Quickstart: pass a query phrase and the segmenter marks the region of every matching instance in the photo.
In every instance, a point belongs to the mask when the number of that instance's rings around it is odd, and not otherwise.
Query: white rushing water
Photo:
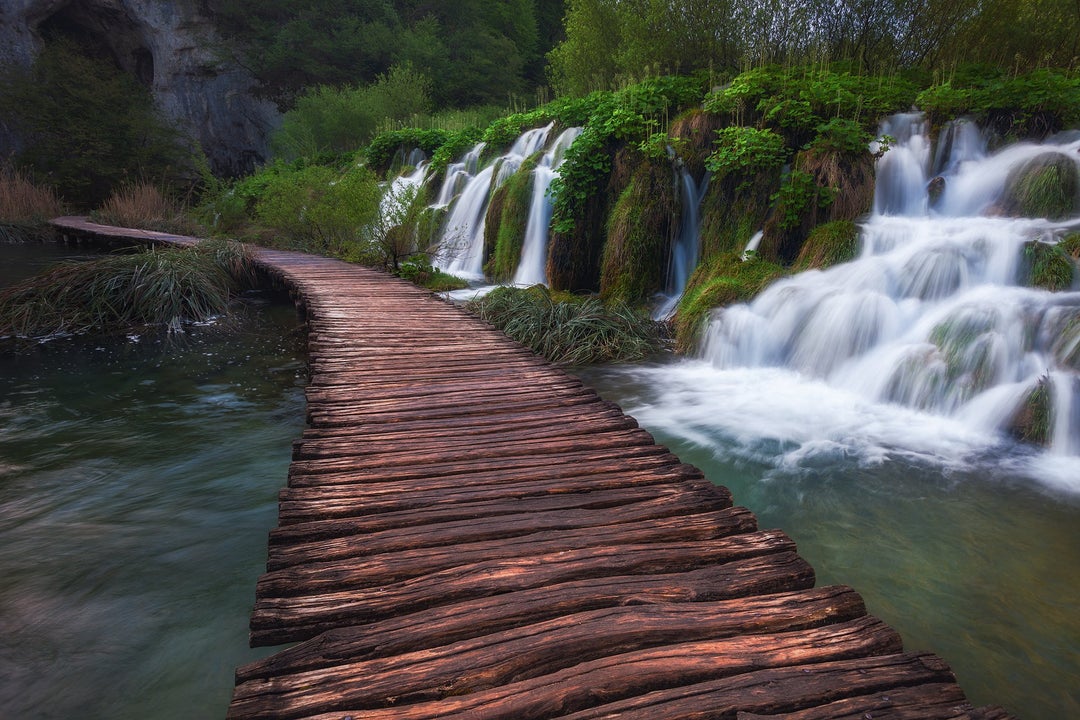
[[[680,196],[680,214],[678,232],[669,257],[665,290],[658,305],[652,314],[655,320],[664,320],[670,318],[674,312],[699,259],[700,251],[700,206],[711,177],[707,172],[700,182],[696,182],[686,167],[681,165],[678,168],[678,185]]]
[[[1057,222],[1045,219],[1000,217],[998,208],[1009,172],[1037,155],[1054,152],[1079,160],[1080,141],[1017,145],[988,156],[979,130],[964,122],[944,132],[934,154],[921,115],[909,114],[891,118],[881,130],[897,140],[879,162],[874,214],[862,225],[860,257],[830,270],[805,272],[773,284],[752,302],[717,311],[709,324],[700,359],[648,372],[662,389],[650,406],[634,410],[643,421],[710,445],[717,434],[736,439],[749,454],[778,455],[778,462],[811,465],[837,453],[872,463],[885,457],[906,456],[947,468],[989,462],[1017,465],[1019,473],[1080,493],[1080,384],[1061,330],[1080,317],[1080,292],[1053,293],[1021,284],[1025,255],[1032,242],[1056,243],[1080,218]],[[1050,447],[1041,453],[1012,442],[1005,431],[1040,381],[1052,397]]]

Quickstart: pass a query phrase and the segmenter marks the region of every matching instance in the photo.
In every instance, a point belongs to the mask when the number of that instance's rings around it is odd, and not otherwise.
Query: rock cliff
[[[274,105],[251,94],[256,84],[252,76],[226,57],[211,20],[198,0],[4,0],[0,5],[0,62],[30,65],[50,31],[78,36],[108,50],[120,66],[149,88],[162,111],[201,144],[215,172],[235,175],[247,171],[266,157],[267,136],[280,120]],[[0,138],[0,153],[7,156],[16,138]]]

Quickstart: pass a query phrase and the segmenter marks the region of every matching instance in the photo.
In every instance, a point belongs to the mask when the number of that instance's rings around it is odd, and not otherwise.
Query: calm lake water
[[[247,649],[247,626],[257,577],[265,568],[267,532],[276,524],[276,492],[284,483],[293,440],[302,431],[304,366],[296,313],[291,304],[255,297],[224,327],[197,328],[169,342],[151,337],[54,341],[21,355],[0,349],[0,704],[0,716],[27,720],[48,718],[179,719],[223,717],[232,694],[234,667],[268,653]],[[74,252],[60,245],[0,245],[0,283],[10,283],[36,266]]]

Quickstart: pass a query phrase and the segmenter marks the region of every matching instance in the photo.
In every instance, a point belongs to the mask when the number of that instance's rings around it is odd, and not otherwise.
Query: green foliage
[[[960,116],[970,116],[982,126],[992,128],[1004,138],[1042,137],[1049,133],[1076,126],[1080,121],[1080,78],[1060,71],[1043,68],[1024,74],[1010,74],[998,69],[977,68],[978,72],[968,71],[926,88],[916,98],[917,106],[927,113],[933,124],[937,125]]]
[[[267,92],[286,106],[307,87],[322,85],[369,84],[396,65],[411,65],[419,74],[438,80],[430,96],[438,107],[458,107],[506,101],[508,93],[524,93],[540,82],[540,60],[554,41],[551,15],[561,15],[561,0],[538,4],[533,0],[508,0],[496,3],[472,0],[449,3],[419,3],[403,0],[315,0],[299,5],[288,0],[222,0],[213,4],[212,14],[227,45],[221,51],[233,53],[262,80]]]
[[[92,56],[73,42],[63,40],[49,41],[31,67],[7,66],[0,73],[0,122],[7,123],[24,142],[15,160],[18,166],[30,170],[36,178],[47,178],[65,200],[91,208],[106,199],[115,185],[140,177],[170,177],[191,166],[191,154],[182,139],[159,114],[148,91],[109,62]]]
[[[36,338],[92,332],[121,332],[148,325],[165,326],[170,332],[179,330],[183,323],[205,321],[226,311],[230,300],[241,289],[251,285],[255,272],[251,258],[243,246],[235,243],[216,243],[207,241],[191,248],[179,249],[151,249],[133,254],[113,255],[93,260],[62,263],[43,274],[0,292],[0,335]]]
[[[595,297],[558,301],[543,285],[529,288],[501,287],[481,298],[467,303],[466,308],[511,337],[556,364],[573,365],[640,360],[661,349],[659,326],[646,316],[621,304],[605,305]]]
[[[444,292],[463,289],[469,286],[467,282],[433,267],[430,258],[424,254],[415,254],[399,264],[397,275],[402,278],[434,292]]]
[[[384,131],[375,136],[362,153],[369,164],[380,177],[389,170],[397,154],[401,151],[410,151],[414,148],[419,148],[430,156],[446,144],[453,133],[440,129],[401,128],[403,129]]]
[[[815,227],[808,236],[792,268],[795,273],[811,269],[825,269],[834,265],[850,261],[858,255],[859,245],[858,239],[859,235],[858,228],[854,222],[845,220],[826,223]]]
[[[717,134],[716,149],[705,161],[706,168],[716,174],[738,176],[746,179],[760,172],[781,167],[787,159],[788,153],[783,137],[768,129],[760,130],[752,127],[735,126],[722,129]]]
[[[1074,263],[1060,244],[1054,245],[1035,241],[1025,244],[1025,261],[1028,284],[1054,292],[1066,290],[1072,286],[1075,269]]]
[[[364,167],[351,167],[342,174],[326,166],[311,165],[295,169],[278,166],[277,171],[265,173],[263,190],[255,204],[255,216],[262,223],[276,232],[293,247],[313,252],[341,256],[365,251],[367,228],[378,218],[381,193],[375,176]]]
[[[408,66],[394,66],[369,86],[340,88],[322,85],[307,90],[295,100],[295,106],[284,114],[282,126],[272,139],[272,147],[277,155],[287,158],[314,158],[327,154],[337,154],[358,150],[370,141],[379,123],[388,119],[401,121],[428,111],[430,104],[431,81]]]
[[[666,121],[684,108],[699,101],[704,91],[704,77],[657,77],[648,79],[617,92],[594,92],[584,102],[591,107],[584,130],[567,151],[559,175],[553,182],[550,191],[554,197],[553,226],[554,232],[568,234],[572,232],[588,201],[597,191],[611,171],[612,154],[619,143],[648,141]],[[578,104],[572,109],[579,114],[585,104]]]
[[[778,227],[783,230],[793,229],[803,224],[807,211],[815,206],[822,208],[828,207],[835,199],[836,191],[831,188],[820,187],[812,174],[797,169],[791,171],[785,178],[778,191],[769,198],[773,204]]]
[[[720,253],[712,256],[698,266],[692,275],[677,308],[674,320],[677,350],[684,352],[691,350],[697,343],[710,311],[714,308],[750,300],[769,284],[785,274],[784,269],[753,254],[743,261],[741,253]]]

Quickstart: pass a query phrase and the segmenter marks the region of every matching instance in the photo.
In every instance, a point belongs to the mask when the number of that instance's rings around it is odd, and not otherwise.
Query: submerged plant
[[[594,297],[555,296],[544,286],[539,285],[528,288],[501,287],[481,298],[468,303],[465,308],[555,364],[581,365],[594,363],[636,361],[658,351],[661,346],[660,326],[646,316],[621,303],[606,305]]]
[[[173,331],[185,323],[205,321],[226,311],[230,301],[244,287],[252,284],[256,270],[246,248],[238,243],[209,242],[183,249],[150,249],[132,254],[115,254],[92,260],[62,263],[42,274],[0,292],[0,335],[36,338],[92,332],[118,332],[149,325],[164,326]]]

